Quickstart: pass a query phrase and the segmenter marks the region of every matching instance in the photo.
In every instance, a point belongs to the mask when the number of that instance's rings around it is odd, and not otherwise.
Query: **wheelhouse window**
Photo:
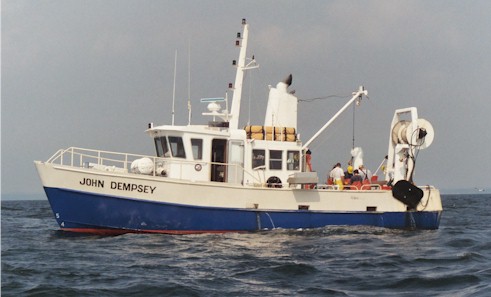
[[[282,151],[280,150],[270,150],[269,153],[269,169],[274,170],[281,170],[282,168]]]
[[[194,160],[202,160],[203,148],[203,140],[201,139],[191,139],[192,151]]]
[[[165,137],[158,137],[153,140],[155,140],[155,144],[158,158],[159,157],[168,157],[170,156],[168,147],[167,142],[167,138]]]
[[[252,167],[253,169],[265,165],[265,150],[254,149],[252,152]]]
[[[172,154],[173,157],[182,158],[186,158],[182,137],[170,136],[169,135],[168,139]]]
[[[300,152],[298,151],[287,151],[287,169],[290,170],[299,170],[300,160]]]

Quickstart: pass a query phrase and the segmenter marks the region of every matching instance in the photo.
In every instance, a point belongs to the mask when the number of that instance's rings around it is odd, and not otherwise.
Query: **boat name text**
[[[156,188],[151,186],[139,184],[110,181],[110,188],[113,189],[124,191],[136,191],[142,193],[148,193],[153,194]],[[83,178],[79,183],[86,186],[104,188],[105,186],[105,181],[103,180],[95,179]]]

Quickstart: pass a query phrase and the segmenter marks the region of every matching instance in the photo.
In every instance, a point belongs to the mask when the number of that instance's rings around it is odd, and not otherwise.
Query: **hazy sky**
[[[355,145],[364,148],[365,164],[374,171],[387,153],[390,123],[395,109],[416,106],[421,117],[430,121],[436,131],[432,147],[420,152],[417,162],[415,181],[419,184],[432,184],[440,188],[491,187],[489,171],[491,163],[491,96],[486,93],[491,84],[491,1],[147,1],[143,0],[85,1],[72,0],[44,1],[3,0],[1,4],[1,160],[2,194],[42,194],[42,187],[33,164],[33,160],[46,160],[59,149],[72,146],[146,154],[154,154],[153,142],[144,132],[148,123],[170,124],[175,50],[178,54],[176,101],[176,124],[187,124],[188,48],[190,52],[192,124],[206,123],[200,115],[206,107],[199,103],[199,98],[222,96],[236,75],[230,62],[239,56],[234,44],[236,33],[241,30],[241,19],[245,17],[250,25],[249,56],[254,54],[261,68],[250,73],[244,89],[241,124],[246,124],[250,113],[251,122],[262,124],[269,85],[274,85],[291,73],[294,77],[292,87],[301,100],[332,95],[348,96],[362,84],[368,89],[369,96],[356,111]],[[345,165],[350,156],[353,114],[351,109],[312,146],[314,167],[322,181],[328,169],[338,161]],[[344,99],[335,98],[299,103],[299,131],[306,142],[344,103]]]

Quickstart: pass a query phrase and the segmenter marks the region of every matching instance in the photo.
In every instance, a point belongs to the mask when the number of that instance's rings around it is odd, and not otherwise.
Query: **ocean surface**
[[[308,230],[276,230],[242,234],[169,235],[149,234],[130,234],[115,236],[76,235],[59,231],[47,201],[2,201],[1,216],[1,283],[1,296],[491,296],[491,194],[476,195],[443,195],[444,211],[439,230],[428,231],[394,230],[371,227],[330,227]]]

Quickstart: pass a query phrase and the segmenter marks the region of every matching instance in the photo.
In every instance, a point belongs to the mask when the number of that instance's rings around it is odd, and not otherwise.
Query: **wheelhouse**
[[[265,133],[260,137],[256,134],[251,133],[251,128],[247,126],[244,130],[227,131],[229,129],[205,126],[193,127],[160,126],[151,128],[146,132],[153,136],[156,153],[160,160],[163,176],[171,178],[193,181],[202,181],[221,182],[235,184],[262,186],[266,184],[270,186],[281,187],[291,173],[303,171],[303,154],[300,142],[296,142],[296,137],[287,138],[286,136],[274,137]]]

